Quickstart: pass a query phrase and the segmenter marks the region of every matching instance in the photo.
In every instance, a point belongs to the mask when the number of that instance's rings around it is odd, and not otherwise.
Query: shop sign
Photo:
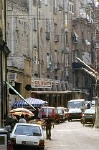
[[[52,81],[47,79],[32,79],[31,87],[34,88],[52,88]]]

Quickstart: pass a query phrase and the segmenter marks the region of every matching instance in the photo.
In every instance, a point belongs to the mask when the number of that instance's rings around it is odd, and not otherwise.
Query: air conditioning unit
[[[17,73],[11,73],[9,76],[9,81],[12,82],[16,82],[17,80]]]

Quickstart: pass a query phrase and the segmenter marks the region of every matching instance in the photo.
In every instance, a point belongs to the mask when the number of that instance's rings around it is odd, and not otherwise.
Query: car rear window
[[[43,112],[48,113],[46,112],[51,113],[55,110],[52,108],[43,108],[43,110],[42,108]]]
[[[57,109],[58,114],[63,114],[64,113],[63,109]]]
[[[88,109],[84,111],[86,112],[84,113],[88,113],[95,114],[95,110],[93,109]]]
[[[18,135],[22,135],[35,136],[41,136],[41,130],[39,126],[28,126],[22,125],[18,125],[16,128],[15,133],[13,134]]]

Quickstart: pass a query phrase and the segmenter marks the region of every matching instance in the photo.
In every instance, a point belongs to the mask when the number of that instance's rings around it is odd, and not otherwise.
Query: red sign
[[[52,81],[51,80],[41,79],[32,79],[31,87],[34,88],[51,88],[52,86]]]

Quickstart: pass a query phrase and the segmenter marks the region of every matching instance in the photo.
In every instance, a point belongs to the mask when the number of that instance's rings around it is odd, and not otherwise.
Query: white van
[[[73,108],[80,108],[83,112],[86,108],[85,101],[85,99],[71,99],[73,100],[69,100],[67,104],[67,107],[68,109]]]

